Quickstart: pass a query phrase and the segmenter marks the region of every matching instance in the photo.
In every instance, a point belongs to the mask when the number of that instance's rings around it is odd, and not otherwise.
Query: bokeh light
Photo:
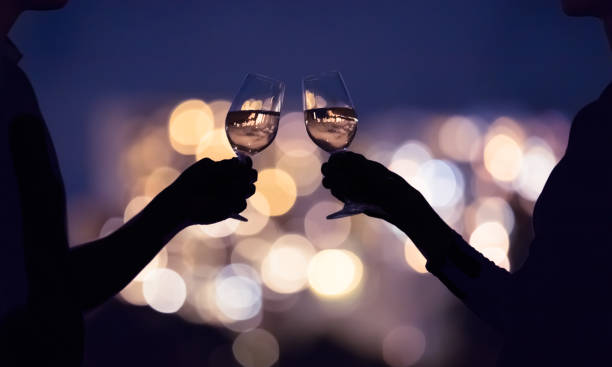
[[[278,160],[276,167],[290,174],[295,180],[297,187],[299,196],[304,196],[312,194],[321,184],[322,176],[320,171],[322,162],[321,161],[317,154],[311,154],[300,156],[285,154]]]
[[[438,138],[438,143],[441,151],[449,157],[455,160],[464,162],[473,161],[477,158],[482,138],[480,130],[477,124],[471,119],[461,116],[452,116],[445,121],[440,128]]]
[[[172,146],[176,151],[182,154],[189,155],[194,154],[201,139],[214,128],[214,116],[212,110],[203,100],[192,99],[180,103],[172,112],[169,119],[168,130],[169,135]]]
[[[514,139],[507,135],[501,134],[491,137],[486,143],[484,151],[484,163],[487,170],[495,179],[504,182],[509,182],[517,178],[520,172],[523,158],[521,147]]]
[[[268,168],[259,172],[256,184],[256,191],[260,193],[266,200],[268,206],[263,206],[256,201],[252,202],[253,206],[261,213],[265,215],[267,212],[271,216],[278,216],[287,213],[293,206],[297,197],[297,188],[294,180],[288,173],[280,169],[274,168]]]
[[[139,196],[134,198],[129,202],[124,211],[124,222],[128,221],[133,217],[142,211],[150,202],[152,200],[151,197],[145,196]]]
[[[121,227],[124,223],[124,219],[120,217],[114,217],[110,218],[105,222],[100,230],[99,236],[100,238],[105,237],[112,233]]]
[[[308,267],[308,279],[311,290],[317,295],[324,298],[337,298],[345,296],[357,288],[362,279],[363,273],[363,265],[358,256],[348,250],[328,249],[319,252],[312,258]]]
[[[303,112],[291,112],[282,116],[281,125],[279,129],[275,140],[274,145],[278,147],[281,152],[292,157],[304,157],[314,154],[318,148],[309,138],[306,131]]]
[[[508,233],[503,225],[498,222],[486,222],[479,225],[473,232],[470,237],[469,242],[474,248],[482,253],[486,256],[483,252],[485,249],[492,248],[498,248],[503,254],[507,254],[509,247],[509,238]],[[504,258],[497,256],[488,259],[499,265],[504,261]],[[491,252],[491,250],[487,250],[489,254],[494,254],[497,252]]]
[[[144,195],[150,197],[155,197],[163,190],[173,182],[179,176],[180,172],[172,167],[163,166],[154,170],[147,178],[145,182],[144,191]]]
[[[315,253],[314,248],[310,242],[302,236],[295,234],[289,234],[281,237],[274,242],[263,262],[261,266],[261,273],[264,284],[270,289],[278,293],[284,294],[297,292],[305,288],[307,281],[307,271],[309,262]]]
[[[144,281],[151,272],[156,269],[166,267],[168,260],[168,252],[164,247],[139,273],[134,279],[136,281]]]
[[[199,228],[207,235],[211,237],[219,238],[228,236],[235,232],[241,222],[235,219],[229,218],[222,221],[213,224],[205,225],[200,225]]]
[[[415,188],[420,191],[430,204],[435,207],[443,207],[452,205],[456,203],[462,198],[464,191],[464,179],[459,169],[450,162],[439,160],[429,160],[420,167],[418,175],[421,178],[415,184]]]
[[[245,367],[269,367],[276,363],[279,357],[279,344],[275,337],[267,331],[262,329],[256,329],[240,334],[234,341],[232,348],[234,356],[239,363]]]
[[[218,273],[215,279],[215,296],[216,304],[221,312],[227,317],[236,321],[246,320],[254,317],[260,312],[262,305],[262,292],[258,275],[256,271],[248,265],[242,264],[233,264],[225,267]]]
[[[420,252],[415,245],[411,239],[406,238],[404,245],[404,255],[406,263],[412,268],[415,272],[423,274],[427,273],[426,264],[427,260]]]
[[[270,207],[265,197],[260,193],[256,192],[254,195],[247,199],[247,209],[240,214],[249,220],[246,222],[240,222],[235,230],[236,235],[249,236],[255,235],[262,231],[268,223],[270,219]]]
[[[531,201],[535,201],[541,193],[550,174],[557,162],[557,160],[552,150],[545,141],[537,138],[531,138],[526,141],[526,148],[523,159],[523,163],[515,185],[521,196]]]
[[[474,229],[479,225],[486,222],[498,222],[502,224],[508,233],[512,233],[515,223],[515,216],[513,211],[507,201],[500,197],[482,197],[477,199],[466,212],[465,216],[470,230]]]
[[[184,281],[180,275],[171,269],[163,268],[155,269],[148,273],[143,283],[143,295],[149,306],[159,312],[164,313],[173,313],[179,310],[185,302],[186,296],[186,286]]]
[[[188,227],[175,236],[118,296],[130,305],[149,306],[161,312],[175,312],[187,322],[214,325],[239,334],[233,345],[235,359],[244,366],[271,366],[279,357],[279,345],[275,337],[260,329],[263,325],[278,337],[281,345],[295,345],[294,340],[308,340],[327,332],[345,346],[365,356],[381,358],[390,366],[448,365],[448,354],[433,352],[437,344],[426,344],[422,330],[435,330],[433,313],[448,312],[448,293],[431,286],[432,277],[427,274],[425,258],[403,232],[389,224],[363,215],[329,221],[325,217],[343,206],[321,187],[320,163],[329,158],[307,136],[302,111],[283,114],[279,131],[273,145],[255,157],[254,166],[260,173],[256,191],[243,214],[249,222],[230,219],[212,225]],[[438,214],[477,250],[500,267],[509,270],[510,232],[514,242],[529,236],[525,222],[554,165],[564,152],[568,125],[557,130],[558,117],[521,115],[521,120],[504,115],[491,121],[492,111],[463,111],[464,115],[446,115],[408,109],[400,113],[378,114],[376,126],[364,125],[351,149],[392,169],[422,193]],[[230,102],[222,99],[207,102],[192,99],[175,107],[168,120],[168,106],[161,106],[158,119],[150,114],[142,118],[143,126],[130,126],[116,141],[129,141],[117,162],[105,162],[118,166],[120,188],[103,196],[128,201],[115,203],[118,214],[102,213],[94,227],[101,237],[110,234],[140,211],[197,158],[226,159],[235,157],[223,129]],[[366,316],[385,308],[385,317],[372,321]],[[250,100],[243,108],[257,108],[267,101]],[[326,102],[312,95],[310,103]],[[407,315],[415,322],[402,326]],[[351,336],[358,327],[364,335]],[[413,292],[394,292],[399,288]]]
[[[308,211],[304,219],[304,226],[305,234],[316,247],[321,248],[334,248],[340,246],[348,237],[351,231],[351,219],[347,217],[342,219],[330,220],[326,219],[326,216],[341,209],[343,205],[339,202],[323,201],[312,206]]]
[[[426,346],[426,338],[422,331],[415,327],[411,326],[398,326],[388,333],[383,341],[382,348],[383,360],[392,367],[403,367],[412,366],[419,362],[425,352]]]
[[[226,135],[224,128],[217,128],[205,134],[200,140],[195,151],[196,159],[199,160],[205,158],[209,158],[215,161],[230,159],[236,156],[236,155],[232,149]]]

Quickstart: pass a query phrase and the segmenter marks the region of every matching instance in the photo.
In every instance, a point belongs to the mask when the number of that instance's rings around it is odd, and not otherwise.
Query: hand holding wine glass
[[[305,123],[309,137],[322,149],[333,154],[345,151],[352,141],[357,130],[358,117],[343,79],[339,72],[327,72],[316,75],[308,76],[303,79],[303,99]],[[343,209],[327,216],[327,219],[335,219],[362,213],[367,209],[368,205],[345,199],[345,205]]]
[[[251,156],[262,151],[270,145],[276,136],[280,118],[280,111],[284,96],[284,83],[259,74],[248,74],[233,101],[226,118],[226,133],[231,146],[241,161],[245,161]],[[230,217],[247,222],[247,219],[236,213]]]

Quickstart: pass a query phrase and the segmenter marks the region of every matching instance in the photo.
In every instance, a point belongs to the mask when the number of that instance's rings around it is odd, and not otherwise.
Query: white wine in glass
[[[276,136],[280,118],[280,110],[283,102],[285,86],[283,82],[258,74],[248,74],[233,101],[227,114],[225,128],[227,137],[233,149],[240,160],[260,152],[269,146]],[[235,213],[230,217],[247,222],[247,219]]]
[[[303,98],[305,123],[308,134],[315,144],[327,152],[332,153],[344,150],[350,145],[357,131],[358,117],[343,79],[339,72],[332,71],[306,77],[303,80]],[[342,210],[328,215],[326,219],[335,219],[362,213],[368,206],[363,204],[347,201]]]

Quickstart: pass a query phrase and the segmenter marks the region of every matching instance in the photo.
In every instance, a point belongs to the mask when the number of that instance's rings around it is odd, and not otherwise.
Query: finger
[[[342,201],[346,201],[346,198],[343,192],[339,190],[335,189],[332,189],[331,192],[333,196]]]
[[[248,175],[249,183],[253,183],[257,181],[258,177],[258,172],[254,169],[250,169],[248,173]]]
[[[256,192],[256,188],[255,185],[251,184],[252,185],[249,185],[246,195],[247,198],[252,196]]]
[[[321,167],[321,172],[324,176],[328,175],[329,171],[329,165],[326,161],[326,163],[323,163]]]
[[[242,156],[241,160],[240,161],[241,164],[249,168],[252,168],[252,163],[253,165],[252,159],[248,156]]]
[[[245,210],[247,206],[247,204],[246,200],[243,199],[239,201],[234,205],[233,204],[234,213],[239,213]]]

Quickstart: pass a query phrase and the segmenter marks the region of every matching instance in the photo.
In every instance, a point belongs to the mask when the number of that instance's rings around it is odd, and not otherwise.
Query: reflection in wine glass
[[[353,104],[343,79],[339,72],[325,72],[320,74],[304,77],[303,82],[303,94],[304,116],[308,135],[322,149],[330,153],[344,150],[350,145],[356,133],[358,120]],[[336,219],[361,213],[367,208],[362,204],[347,201],[343,209],[327,216],[327,219]]]
[[[226,132],[229,142],[239,159],[243,160],[245,156],[250,156],[262,151],[271,144],[277,133],[280,116],[280,111],[284,95],[284,83],[259,74],[248,74],[232,103],[226,118]],[[232,218],[247,221],[243,216],[235,214]]]

